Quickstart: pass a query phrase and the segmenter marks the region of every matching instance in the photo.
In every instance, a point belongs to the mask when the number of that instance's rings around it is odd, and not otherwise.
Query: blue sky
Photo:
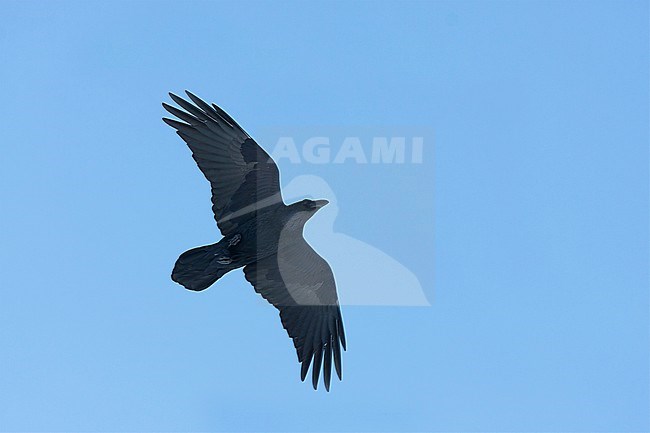
[[[0,61],[2,149],[0,235],[0,431],[649,431],[648,192],[648,2],[542,1],[294,3],[138,2],[3,2],[0,20]],[[299,382],[299,364],[274,309],[258,297],[239,272],[230,273],[205,293],[189,293],[169,279],[171,267],[181,251],[219,239],[209,206],[209,189],[182,142],[161,120],[166,93],[187,89],[222,106],[263,144],[277,130],[318,135],[326,131],[427,131],[421,164],[296,164],[280,160],[283,185],[303,175],[321,178],[337,199],[332,229],[340,239],[353,239],[382,252],[416,276],[430,307],[345,306],[343,312],[350,348],[344,355],[344,379],[326,393]]]

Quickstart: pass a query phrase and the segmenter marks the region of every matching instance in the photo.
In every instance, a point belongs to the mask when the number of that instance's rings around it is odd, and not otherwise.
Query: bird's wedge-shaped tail
[[[180,284],[189,290],[200,291],[207,289],[226,273],[241,266],[232,260],[227,244],[222,241],[221,242],[191,249],[183,253],[176,262],[172,272],[172,280]]]

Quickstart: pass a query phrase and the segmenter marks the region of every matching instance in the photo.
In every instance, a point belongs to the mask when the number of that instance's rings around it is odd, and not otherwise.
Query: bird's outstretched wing
[[[282,202],[278,168],[273,160],[226,112],[214,104],[209,105],[191,93],[185,91],[194,104],[170,92],[171,99],[184,110],[163,103],[163,108],[182,121],[163,118],[166,123],[176,129],[178,134],[188,145],[199,168],[211,184],[212,192],[212,208],[219,228],[224,236],[233,232],[242,222],[255,217],[258,208]]]
[[[278,253],[244,267],[245,277],[263,297],[279,310],[282,324],[292,339],[302,366],[300,378],[304,381],[312,361],[312,384],[316,390],[322,365],[325,388],[329,390],[330,385],[332,358],[338,378],[341,379],[341,347],[346,348],[344,331],[333,274],[327,262],[315,252],[300,235],[291,239],[283,239],[279,244]]]

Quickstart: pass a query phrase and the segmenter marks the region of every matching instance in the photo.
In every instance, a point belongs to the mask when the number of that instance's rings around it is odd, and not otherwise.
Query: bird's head
[[[318,210],[329,203],[329,201],[324,199],[318,200],[305,199],[291,205],[292,210],[297,213],[304,215],[306,220],[312,217]]]

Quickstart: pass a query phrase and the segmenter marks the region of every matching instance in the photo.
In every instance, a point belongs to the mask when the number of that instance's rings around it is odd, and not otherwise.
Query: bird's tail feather
[[[229,271],[238,267],[231,262],[226,248],[222,248],[222,244],[212,244],[210,245],[194,248],[183,253],[176,262],[172,274],[172,280],[182,285],[189,290],[198,291],[205,290]]]

